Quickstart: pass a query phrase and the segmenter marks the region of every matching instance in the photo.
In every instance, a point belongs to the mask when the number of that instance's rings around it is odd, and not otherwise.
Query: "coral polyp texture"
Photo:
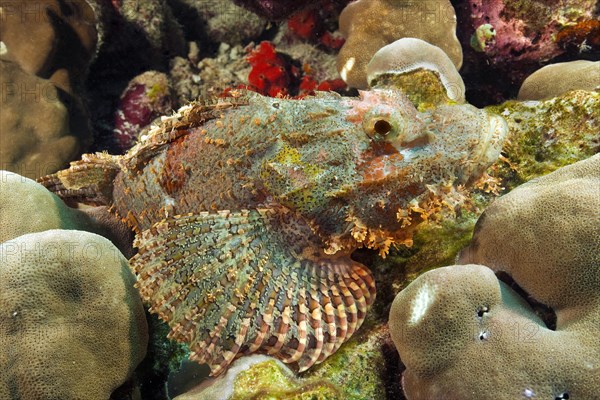
[[[232,0],[237,4],[244,7],[260,16],[270,20],[278,20],[286,18],[295,12],[310,4],[309,0]]]
[[[442,49],[452,61],[458,70],[462,64],[462,51],[461,46],[456,36],[456,16],[449,0],[437,0],[421,2],[415,2],[380,0],[359,0],[351,3],[342,11],[339,21],[340,29],[346,40],[338,55],[337,66],[341,76],[349,86],[361,89],[367,88],[367,65],[374,54],[382,47],[399,39],[410,37],[421,39]]]
[[[518,100],[539,100],[553,98],[571,90],[600,90],[600,61],[577,60],[575,61],[553,64],[541,68],[525,79],[519,91]]]
[[[465,102],[465,89],[463,81],[455,66],[447,55],[438,47],[419,39],[411,38],[403,38],[383,47],[377,51],[367,65],[367,80],[370,87],[381,85],[397,87],[407,94],[415,104],[429,103],[433,105],[444,102]]]
[[[125,382],[146,353],[147,331],[145,316],[141,301],[133,286],[135,279],[129,270],[126,259],[106,238],[90,233],[73,230],[50,230],[16,237],[0,244],[0,370],[0,399],[108,399],[116,388]]]
[[[420,276],[395,298],[390,314],[390,332],[405,366],[402,385],[408,399],[512,399],[519,398],[578,399],[598,399],[600,392],[600,343],[597,336],[600,316],[600,154],[524,184],[494,202],[478,220],[472,242],[462,253],[458,265],[432,270]],[[556,316],[556,327],[548,327],[523,297],[497,278],[494,272],[509,274],[517,285],[536,301],[551,308]]]
[[[235,358],[252,353],[268,353],[302,371],[332,355],[360,326],[375,295],[375,284],[369,269],[349,257],[358,246],[376,249],[384,256],[392,244],[412,244],[412,235],[419,223],[446,208],[458,209],[466,199],[466,191],[498,157],[507,131],[503,119],[466,104],[441,106],[420,113],[398,89],[376,89],[351,99],[324,92],[299,100],[265,97],[255,93],[235,91],[214,103],[192,103],[143,133],[140,142],[123,156],[87,155],[67,169],[40,180],[44,185],[68,201],[108,206],[137,232],[136,245],[140,252],[129,262],[138,277],[137,287],[154,312],[171,325],[170,338],[190,344],[191,359],[210,365],[213,375],[220,374]]]

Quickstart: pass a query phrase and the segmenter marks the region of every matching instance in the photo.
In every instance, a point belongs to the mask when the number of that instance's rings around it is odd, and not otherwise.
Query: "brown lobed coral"
[[[521,186],[495,202],[479,219],[471,245],[463,252],[459,262],[469,264],[441,268],[427,272],[418,278],[395,298],[390,314],[390,332],[406,369],[401,383],[408,399],[513,399],[517,398],[598,399],[600,392],[600,343],[597,339],[597,330],[600,323],[600,195],[600,154],[591,158],[563,168]],[[552,308],[556,314],[556,329],[551,329],[533,311],[528,303],[507,285],[495,278],[494,271],[507,273],[534,299]]]
[[[0,57],[0,80],[3,95],[0,101],[0,130],[4,139],[0,142],[0,160],[2,169],[8,169],[33,178],[58,170],[79,155],[90,144],[91,134],[86,111],[80,95],[89,63],[94,55],[99,35],[94,11],[85,1],[63,2],[52,0],[43,0],[34,2],[18,1],[3,4],[0,10],[0,39],[5,45],[6,50]]]
[[[411,2],[396,0],[359,0],[349,4],[340,14],[339,23],[340,31],[346,38],[346,42],[339,52],[337,61],[338,71],[348,85],[360,89],[365,89],[367,85],[367,65],[374,54],[382,47],[404,37],[411,37],[418,38],[441,48],[449,57],[458,70],[462,63],[462,48],[455,34],[456,26],[456,16],[449,0],[438,0],[422,2]]]

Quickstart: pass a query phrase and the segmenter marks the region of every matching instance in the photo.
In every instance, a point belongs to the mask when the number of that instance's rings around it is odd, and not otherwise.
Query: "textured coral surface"
[[[105,399],[128,378],[144,356],[147,339],[146,322],[141,302],[133,286],[134,278],[128,269],[127,261],[108,240],[95,234],[72,230],[50,230],[42,232],[23,235],[0,244],[0,346],[3,350],[0,354],[0,399]]]
[[[600,154],[524,184],[495,202],[486,210],[477,223],[472,244],[461,253],[459,263],[479,263],[440,268],[423,274],[396,297],[390,313],[390,330],[403,362],[407,368],[403,376],[402,384],[408,399],[449,398],[505,399],[545,397],[562,399],[571,398],[597,399],[600,392],[600,349],[596,334],[600,318],[599,288],[600,238]],[[535,300],[552,308],[557,322],[541,320],[526,301],[494,275],[494,271],[508,273],[517,285]]]

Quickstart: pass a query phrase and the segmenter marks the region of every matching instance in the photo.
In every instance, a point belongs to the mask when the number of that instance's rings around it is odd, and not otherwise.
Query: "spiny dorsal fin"
[[[126,153],[122,158],[121,166],[124,171],[136,171],[141,170],[148,160],[154,156],[166,145],[188,134],[190,129],[201,126],[208,121],[219,117],[227,110],[247,105],[249,96],[241,96],[235,97],[193,102],[180,108],[177,112],[170,116],[162,116],[160,125],[153,125],[143,130],[140,134],[140,141]]]
[[[270,354],[287,363],[293,363],[302,371],[323,360],[337,350],[363,322],[368,307],[375,299],[375,284],[368,269],[347,256],[327,257],[320,251],[309,227],[289,210],[260,209],[248,211],[192,214],[162,221],[135,239],[140,252],[129,262],[138,277],[137,285],[144,300],[151,304],[151,310],[169,323],[171,330],[169,337],[189,344],[192,359],[210,365],[213,375],[219,375],[235,358],[256,352]]]

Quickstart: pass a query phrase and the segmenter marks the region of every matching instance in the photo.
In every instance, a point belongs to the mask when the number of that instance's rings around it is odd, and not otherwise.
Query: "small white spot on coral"
[[[354,65],[356,60],[354,57],[350,57],[346,62],[343,67],[340,73],[341,78],[345,81],[347,80],[347,75],[349,71],[351,71]]]
[[[535,397],[535,394],[533,390],[528,388],[526,388],[523,393],[523,395],[527,398],[531,398]]]
[[[424,315],[426,314],[429,307],[432,303],[434,298],[434,288],[425,283],[419,290],[413,302],[412,306],[412,310],[411,317],[409,323],[412,324],[417,324]]]

